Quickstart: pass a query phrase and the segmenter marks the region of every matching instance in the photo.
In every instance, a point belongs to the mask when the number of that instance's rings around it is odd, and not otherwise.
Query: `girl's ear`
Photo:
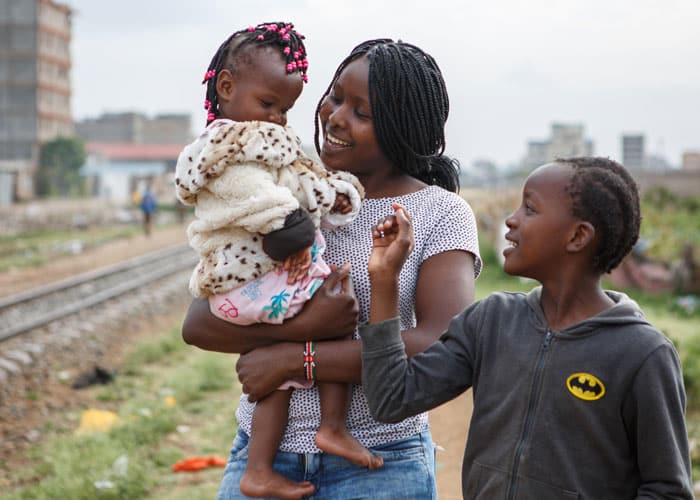
[[[590,223],[586,221],[578,221],[574,227],[566,247],[567,251],[572,252],[580,252],[591,244],[592,244],[595,238],[595,227]]]
[[[236,82],[231,72],[227,69],[223,69],[217,74],[216,87],[216,91],[218,99],[222,101],[228,101],[231,97],[234,91]]]

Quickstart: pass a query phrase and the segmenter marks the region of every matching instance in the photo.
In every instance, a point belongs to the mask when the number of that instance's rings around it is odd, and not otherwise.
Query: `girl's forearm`
[[[370,314],[369,319],[370,323],[378,323],[398,316],[398,277],[394,276],[385,278],[371,276],[371,293]]]

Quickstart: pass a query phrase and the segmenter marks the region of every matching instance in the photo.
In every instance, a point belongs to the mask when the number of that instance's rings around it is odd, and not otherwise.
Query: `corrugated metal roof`
[[[167,168],[166,162],[160,161],[154,161],[150,162],[140,161],[129,162],[111,161],[104,161],[102,162],[87,163],[80,169],[81,175],[93,175],[109,173],[148,175],[157,175],[165,172]]]

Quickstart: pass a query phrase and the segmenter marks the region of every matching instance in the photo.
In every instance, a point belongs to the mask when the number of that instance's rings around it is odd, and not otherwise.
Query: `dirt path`
[[[438,449],[436,457],[437,463],[437,472],[436,476],[438,487],[439,500],[461,500],[461,467],[468,429],[472,411],[472,394],[471,389],[459,397],[435,409],[430,412],[430,425],[434,443],[443,449]]]

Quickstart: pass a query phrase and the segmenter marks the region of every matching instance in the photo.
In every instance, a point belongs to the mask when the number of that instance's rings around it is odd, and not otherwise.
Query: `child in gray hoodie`
[[[623,294],[601,289],[600,277],[618,265],[638,238],[641,217],[637,185],[622,165],[608,159],[587,157],[561,160],[537,168],[525,181],[521,206],[506,219],[508,248],[504,250],[504,269],[507,274],[533,278],[542,284],[527,294],[499,292],[469,307],[453,319],[441,338],[424,352],[407,359],[397,320],[397,276],[413,242],[410,220],[402,207],[373,228],[373,250],[369,263],[371,293],[370,323],[362,328],[363,386],[374,418],[391,423],[436,407],[473,387],[474,407],[462,469],[462,488],[464,499],[576,499],[693,498],[685,414],[686,399],[679,358],[670,340],[646,321],[637,304]]]

